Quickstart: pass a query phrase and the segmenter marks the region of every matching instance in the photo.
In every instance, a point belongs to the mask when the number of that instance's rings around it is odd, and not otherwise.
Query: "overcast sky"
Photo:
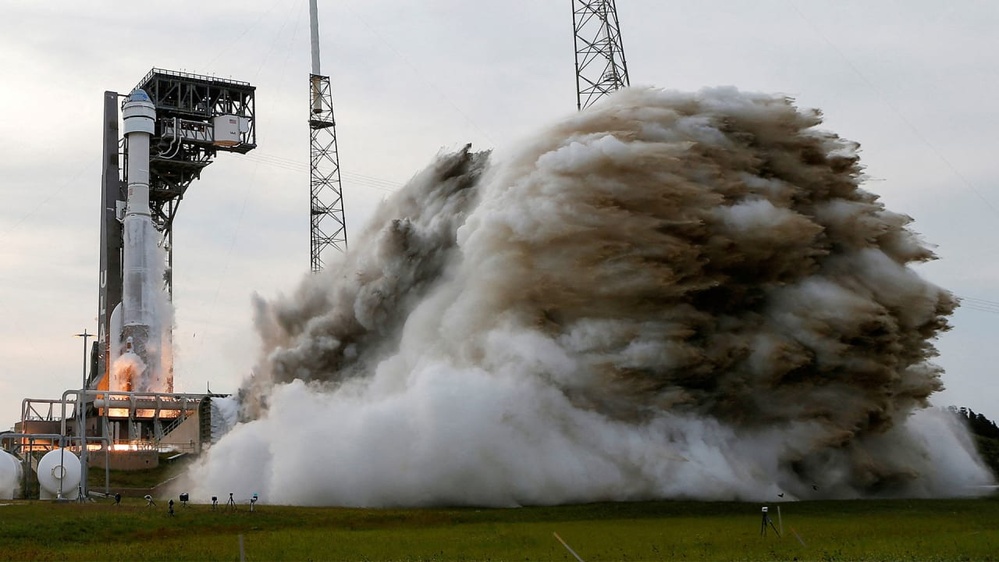
[[[76,332],[96,332],[103,90],[127,93],[153,66],[248,81],[257,87],[258,148],[247,155],[221,154],[188,191],[175,223],[176,390],[233,392],[253,364],[258,343],[250,326],[252,292],[272,296],[292,290],[309,267],[308,76],[310,68],[308,0],[130,2],[53,0],[44,2],[0,0],[0,341],[0,429],[19,421],[22,398],[58,398],[65,389],[80,387],[84,347]],[[999,389],[993,373],[999,363],[999,186],[993,169],[999,152],[999,38],[999,4],[991,1],[714,1],[618,0],[618,11],[632,84],[687,90],[720,85],[791,95],[803,107],[820,107],[827,117],[824,127],[861,143],[869,184],[891,210],[915,217],[914,229],[936,246],[941,260],[919,268],[922,275],[967,299],[939,344],[947,389],[933,399],[939,405],[965,405],[999,419]],[[570,0],[420,0],[319,0],[323,70],[332,80],[348,230],[356,233],[375,205],[442,150],[470,142],[479,149],[508,147],[576,108]]]

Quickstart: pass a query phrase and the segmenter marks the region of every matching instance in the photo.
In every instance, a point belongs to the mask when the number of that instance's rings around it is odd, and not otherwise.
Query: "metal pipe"
[[[176,407],[178,406],[186,406],[186,400],[200,400],[207,395],[202,394],[182,393],[147,392],[113,392],[101,390],[88,390],[82,393],[86,396],[95,395],[93,403],[96,408],[105,408],[105,413],[108,408],[123,408],[132,411],[138,409],[162,409],[174,411],[179,410],[187,411],[186,407]],[[60,401],[61,405],[61,433],[66,435],[66,408],[68,401],[68,395],[72,394],[77,396],[77,402],[80,401],[81,390],[65,390]],[[166,398],[176,400],[184,400],[179,405],[171,402],[159,403],[160,398]],[[96,398],[97,395],[107,395],[111,398]],[[48,400],[54,403],[56,400]],[[142,399],[146,399],[145,403]]]
[[[64,435],[53,433],[26,433],[3,431],[5,432],[0,433],[0,441],[4,441],[13,438],[59,439],[61,444],[66,437]]]
[[[79,405],[78,412],[80,419],[80,425],[79,432],[81,440],[81,463],[82,467],[81,474],[81,495],[87,495],[88,460],[87,458],[86,435],[86,396],[85,391],[87,387],[87,362],[88,342],[89,338],[95,336],[86,330],[81,334],[76,334],[77,337],[82,337],[84,341],[83,368],[82,388],[83,392]]]
[[[109,495],[110,483],[109,475],[110,473],[110,454],[111,444],[108,436],[92,436],[85,439],[89,443],[95,441],[102,443],[105,453],[105,495]],[[83,489],[87,491],[87,497],[89,497],[89,491],[86,487]],[[82,474],[87,475],[86,470]]]
[[[60,447],[60,467],[59,488],[57,494],[57,500],[63,500],[63,485],[66,474],[65,463],[64,461],[65,457],[65,447]]]
[[[66,414],[67,396],[74,393],[77,397],[77,402],[81,403],[81,396],[83,392],[79,390],[65,390],[62,396],[61,405],[61,417],[60,434],[65,435],[67,431],[66,424]]]
[[[94,408],[110,408],[131,409],[134,405],[134,409],[152,409],[168,411],[185,411],[194,409],[185,402],[171,403],[162,403],[150,400],[149,401],[139,400],[134,401],[109,399],[111,400],[97,399],[93,401]],[[157,411],[154,417],[159,417],[159,412]]]

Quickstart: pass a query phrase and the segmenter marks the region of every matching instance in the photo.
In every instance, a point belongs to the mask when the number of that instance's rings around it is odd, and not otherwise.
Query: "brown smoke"
[[[932,343],[956,305],[953,295],[923,280],[909,266],[935,257],[908,227],[911,218],[890,212],[864,188],[858,145],[819,129],[820,112],[798,110],[789,98],[719,89],[692,94],[631,88],[558,124],[485,169],[488,155],[463,151],[443,157],[384,205],[336,271],[307,279],[293,297],[256,305],[266,355],[243,391],[249,417],[263,416],[268,396],[297,380],[312,383],[320,418],[340,419],[342,411],[382,416],[384,402],[439,404],[433,414],[456,420],[468,445],[537,460],[534,468],[493,461],[462,468],[461,490],[437,482],[457,470],[422,448],[395,462],[421,465],[429,492],[412,495],[400,490],[389,503],[549,503],[571,500],[676,496],[745,498],[775,486],[799,497],[871,494],[945,494],[988,479],[964,437],[934,421],[909,422],[942,385]],[[370,476],[348,493],[331,483],[319,502],[378,504],[391,483]],[[573,479],[577,486],[553,486],[567,469],[543,460],[554,447],[585,468],[616,467]],[[932,463],[959,450],[966,464],[940,475]],[[399,427],[416,423],[412,440],[433,439],[434,428],[401,418]],[[289,427],[273,410],[253,427]],[[423,384],[428,378],[452,380],[450,388]],[[942,432],[941,446],[924,436]],[[664,483],[664,478],[683,479],[683,487]],[[513,433],[496,436],[496,422]]]
[[[439,277],[455,244],[454,233],[465,218],[471,196],[470,189],[478,182],[489,153],[472,153],[466,145],[462,151],[441,157],[430,167],[411,180],[406,189],[381,206],[359,237],[361,249],[347,257],[343,263],[335,263],[326,275],[306,279],[293,297],[272,305],[260,298],[255,299],[255,321],[267,354],[257,371],[262,375],[250,380],[242,392],[247,412],[258,413],[263,406],[268,385],[299,379],[307,381],[337,381],[360,374],[373,362],[388,352],[409,312]]]

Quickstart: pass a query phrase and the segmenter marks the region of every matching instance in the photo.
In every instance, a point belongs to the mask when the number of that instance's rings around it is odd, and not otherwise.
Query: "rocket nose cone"
[[[140,89],[136,89],[131,92],[128,98],[128,102],[136,102],[141,101],[150,102],[151,100],[148,95],[144,90]]]

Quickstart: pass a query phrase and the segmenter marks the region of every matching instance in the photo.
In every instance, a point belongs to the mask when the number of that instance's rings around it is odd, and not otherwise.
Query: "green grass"
[[[156,508],[146,508],[143,500],[126,500],[117,508],[109,502],[85,504],[18,501],[0,507],[0,560],[239,560],[238,536],[243,535],[246,560],[575,560],[551,534],[556,531],[584,560],[990,560],[999,560],[999,498],[972,500],[882,500],[781,503],[785,537],[760,536],[760,504],[681,502],[613,503],[514,509],[446,509],[382,510],[261,506],[252,514],[244,504],[234,512],[203,505],[175,506],[176,516],[170,517],[163,499]],[[776,523],[776,504],[771,504],[771,514]],[[804,543],[791,534],[792,527]]]

